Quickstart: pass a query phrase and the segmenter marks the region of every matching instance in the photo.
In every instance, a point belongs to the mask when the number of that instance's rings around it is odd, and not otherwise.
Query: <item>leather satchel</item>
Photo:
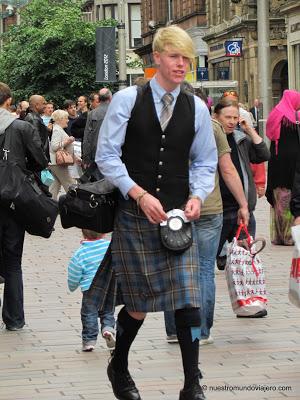
[[[64,166],[73,165],[74,163],[74,156],[69,152],[63,148],[61,148],[56,151],[56,164],[60,166]]]
[[[183,210],[177,209],[173,209],[167,213],[168,219],[160,224],[160,231],[161,241],[164,247],[169,250],[176,253],[181,253],[188,249],[192,245],[193,241],[192,227],[191,223],[186,218]]]
[[[83,229],[89,229],[101,233],[107,233],[113,231],[114,219],[117,204],[118,190],[106,180],[103,176],[99,175],[97,167],[94,171],[92,169],[84,174],[79,180],[85,182],[74,185],[71,185],[66,195],[59,196],[59,206],[61,222],[63,228],[77,227]],[[99,179],[94,181],[95,174]]]

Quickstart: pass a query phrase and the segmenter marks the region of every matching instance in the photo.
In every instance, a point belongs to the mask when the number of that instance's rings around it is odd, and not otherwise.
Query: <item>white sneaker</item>
[[[208,338],[202,339],[199,341],[199,345],[201,346],[204,345],[213,344],[214,342],[214,340],[212,336],[210,335]]]
[[[102,335],[106,342],[106,344],[109,349],[113,349],[115,348],[115,344],[116,340],[115,335],[113,332],[109,331],[104,331],[102,334]]]
[[[92,342],[83,342],[82,345],[82,351],[85,352],[89,352],[93,351],[95,347],[95,343],[91,341]]]
[[[172,334],[174,335],[168,335],[166,339],[168,343],[178,343],[178,339],[176,334]]]

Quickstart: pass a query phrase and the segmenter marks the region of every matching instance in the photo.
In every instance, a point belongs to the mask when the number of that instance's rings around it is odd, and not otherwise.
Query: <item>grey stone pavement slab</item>
[[[98,340],[96,350],[91,353],[81,353],[80,292],[70,293],[67,288],[67,264],[72,252],[78,247],[81,236],[80,229],[62,230],[58,221],[54,235],[48,240],[30,236],[26,237],[23,261],[25,296],[26,328],[19,332],[0,331],[0,400],[110,400],[114,399],[106,373],[106,369],[109,353],[102,338]],[[208,400],[249,400],[256,399],[269,400],[300,399],[300,311],[289,303],[287,294],[289,271],[293,247],[271,246],[269,239],[269,210],[265,200],[260,198],[256,211],[257,225],[257,235],[266,237],[268,244],[262,255],[266,273],[269,296],[268,317],[263,319],[237,319],[231,309],[224,273],[218,271],[216,276],[217,296],[215,322],[212,334],[215,340],[214,344],[200,348],[200,365],[204,376],[203,383]],[[133,345],[130,357],[130,370],[140,391],[143,400],[178,400],[183,381],[180,352],[178,345],[165,343],[163,313],[149,314]]]

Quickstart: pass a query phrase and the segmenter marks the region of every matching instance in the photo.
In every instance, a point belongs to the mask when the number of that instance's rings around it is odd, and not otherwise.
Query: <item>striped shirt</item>
[[[69,263],[68,268],[68,286],[70,291],[74,291],[76,289],[80,286],[82,291],[86,291],[89,289],[94,277],[105,254],[110,243],[110,241],[102,239],[96,240],[83,240],[80,247],[76,251],[72,257]]]

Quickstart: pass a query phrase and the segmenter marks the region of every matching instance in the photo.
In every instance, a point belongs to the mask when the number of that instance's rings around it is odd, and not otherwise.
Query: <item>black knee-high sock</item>
[[[181,351],[184,372],[185,380],[184,387],[187,388],[194,382],[199,382],[199,378],[203,377],[198,367],[199,355],[200,326],[200,314],[198,308],[192,308],[190,309],[181,309],[175,311],[175,321],[178,339]],[[193,330],[194,334],[191,334]]]
[[[127,371],[128,365],[128,356],[130,347],[144,321],[135,319],[129,315],[124,306],[118,314],[117,323],[117,329],[116,342],[115,349],[113,357],[113,366],[116,371],[123,372]]]

